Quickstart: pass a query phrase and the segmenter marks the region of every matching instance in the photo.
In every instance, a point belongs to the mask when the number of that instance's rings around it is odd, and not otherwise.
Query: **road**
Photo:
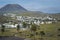
[[[22,38],[11,36],[12,37],[4,36],[0,36],[0,40],[24,40],[24,38]]]

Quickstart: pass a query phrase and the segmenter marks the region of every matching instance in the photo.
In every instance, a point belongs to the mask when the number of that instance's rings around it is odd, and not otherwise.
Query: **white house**
[[[51,24],[52,22],[53,21],[50,21],[46,22],[46,24]]]
[[[40,25],[40,21],[38,20],[39,21],[34,21],[34,24],[39,25]]]
[[[6,23],[2,25],[6,26],[6,28],[17,28],[15,27],[19,24],[12,25],[14,24],[10,24]]]
[[[45,24],[43,21],[39,24]]]

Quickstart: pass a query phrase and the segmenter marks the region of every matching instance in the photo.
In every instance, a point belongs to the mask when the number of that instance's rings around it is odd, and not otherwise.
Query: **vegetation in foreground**
[[[57,23],[49,24],[40,24],[40,26],[34,25],[36,24],[32,25],[32,28],[31,26],[30,30],[21,31],[18,27],[20,26],[17,26],[17,28],[14,28],[10,29],[12,28],[6,29],[4,29],[4,26],[2,26],[3,30],[1,29],[0,31],[3,31],[1,32],[0,33],[0,36],[15,36],[25,38],[31,38],[33,40],[59,40],[60,38],[60,22]],[[37,26],[37,27],[36,28],[36,26]],[[18,31],[18,32],[17,33],[17,31]]]

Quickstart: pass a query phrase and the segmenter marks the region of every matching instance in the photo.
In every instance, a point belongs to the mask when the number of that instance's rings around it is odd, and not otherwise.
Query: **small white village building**
[[[43,21],[39,24],[45,24]]]
[[[6,24],[2,24],[7,28],[17,28],[15,27],[19,24],[12,25],[14,24],[4,23]]]

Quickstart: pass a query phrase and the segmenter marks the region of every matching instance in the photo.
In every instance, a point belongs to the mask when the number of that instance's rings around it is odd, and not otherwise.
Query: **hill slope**
[[[8,4],[6,5],[0,9],[0,13],[8,13],[19,12],[23,12],[27,11],[27,10],[18,4]]]

